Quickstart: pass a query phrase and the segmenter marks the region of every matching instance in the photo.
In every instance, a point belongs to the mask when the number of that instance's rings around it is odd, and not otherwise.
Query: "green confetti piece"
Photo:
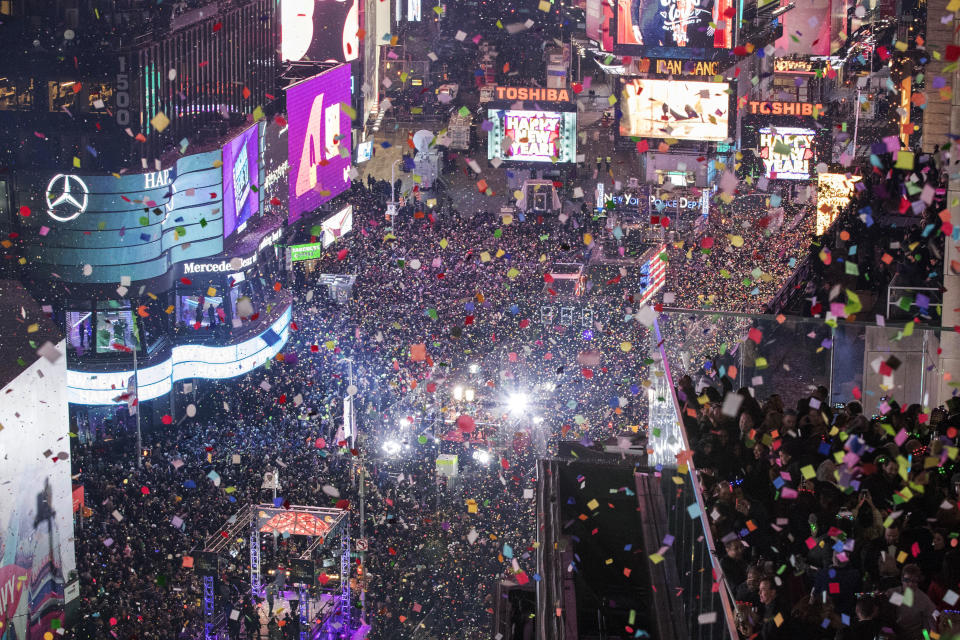
[[[201,218],[199,222],[202,228],[205,228],[207,225],[208,224],[205,218]]]
[[[142,216],[144,217],[140,217],[138,221],[141,226],[145,226],[149,225],[149,218],[146,216]]]
[[[500,238],[502,235],[502,229],[499,228],[495,230],[493,234],[495,238]]]

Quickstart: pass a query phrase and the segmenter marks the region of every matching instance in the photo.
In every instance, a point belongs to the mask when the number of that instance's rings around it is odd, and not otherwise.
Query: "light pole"
[[[402,161],[402,157],[393,161],[391,165],[391,199],[388,205],[387,213],[390,217],[391,223],[391,228],[393,227],[394,219],[396,215],[397,207],[395,183],[395,168],[398,163]]]
[[[350,432],[351,448],[356,450],[357,428],[355,416],[354,396],[350,391],[355,391],[354,382],[353,366],[354,362],[352,358],[342,358],[337,364],[347,363],[349,384],[345,401],[349,406],[345,415],[345,422],[349,422]],[[354,475],[355,479],[359,474],[359,505],[360,527],[360,539],[365,541],[365,467],[361,452],[360,456],[354,459],[354,465],[359,464],[359,473]],[[361,581],[361,621],[365,615],[365,596],[366,592],[365,553],[364,549],[359,549]]]

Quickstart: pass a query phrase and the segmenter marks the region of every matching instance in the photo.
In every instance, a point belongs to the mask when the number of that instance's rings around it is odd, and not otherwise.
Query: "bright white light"
[[[473,389],[466,389],[465,394],[465,398],[467,402],[472,402],[474,401],[475,393]]]
[[[471,374],[475,374],[479,372],[479,365],[475,363],[469,365],[469,371]]]
[[[401,444],[395,441],[386,441],[382,446],[383,452],[390,456],[395,456],[400,453],[401,449]]]
[[[529,398],[527,394],[523,393],[515,393],[509,399],[508,404],[508,408],[511,413],[520,414],[525,411],[529,404]]]
[[[410,420],[406,417],[402,417],[397,420],[397,426],[402,429],[407,428],[410,424]]]
[[[472,454],[472,458],[479,463],[483,465],[488,465],[491,459],[490,453],[488,451],[480,449],[475,449]]]
[[[535,416],[533,419],[533,423],[535,424],[539,424],[543,422],[543,417],[541,416]]]
[[[463,398],[464,389],[460,386],[456,386],[453,391],[453,395],[455,399],[459,401]]]

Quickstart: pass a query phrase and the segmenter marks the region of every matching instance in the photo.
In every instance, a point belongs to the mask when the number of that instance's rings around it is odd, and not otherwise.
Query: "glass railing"
[[[684,587],[683,597],[693,638],[738,638],[734,594],[738,584],[729,584],[721,572],[718,551],[724,553],[720,532],[712,529],[716,501],[704,493],[704,479],[693,462],[699,438],[712,437],[708,423],[698,422],[701,407],[711,405],[734,416],[737,408],[723,406],[726,393],[746,388],[762,405],[778,395],[787,411],[819,389],[831,407],[838,403],[860,402],[867,418],[889,412],[894,399],[903,409],[918,404],[926,414],[950,398],[951,388],[942,372],[939,358],[940,330],[913,323],[891,325],[880,316],[879,323],[850,322],[838,317],[819,319],[725,313],[673,309],[660,314],[653,328],[655,351],[663,361],[653,366],[656,392],[650,398],[651,457],[662,466],[664,497],[674,537],[673,553]],[[856,313],[856,302],[841,295],[842,302],[827,308],[836,316]],[[741,479],[715,477],[707,484],[734,488]],[[739,423],[745,438],[761,440],[760,431]],[[684,404],[682,388],[695,393]]]

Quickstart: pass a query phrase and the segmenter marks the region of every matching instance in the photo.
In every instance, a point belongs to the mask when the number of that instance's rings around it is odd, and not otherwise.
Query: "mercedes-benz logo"
[[[75,219],[87,209],[89,192],[88,187],[80,177],[73,175],[57,174],[50,181],[46,189],[47,212],[49,216],[58,221],[65,222]]]

